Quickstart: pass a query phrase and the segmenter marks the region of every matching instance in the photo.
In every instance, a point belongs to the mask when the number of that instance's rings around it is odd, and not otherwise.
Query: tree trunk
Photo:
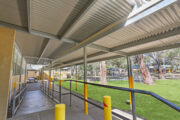
[[[160,62],[158,62],[158,69],[159,75],[159,79],[165,79],[164,74],[163,74]]]
[[[105,61],[101,61],[100,64],[100,84],[106,85],[107,84],[106,75],[106,71],[107,73],[106,69],[106,65]]]
[[[140,70],[143,76],[143,81],[145,84],[152,85],[154,84],[154,81],[151,76],[149,71],[144,63],[144,60],[143,55],[138,55],[137,57],[139,68],[140,66]]]

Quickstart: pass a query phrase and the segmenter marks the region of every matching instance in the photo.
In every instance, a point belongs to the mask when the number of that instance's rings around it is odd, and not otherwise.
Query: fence
[[[69,91],[71,92],[62,94],[62,80],[60,80],[59,91],[54,90],[54,87],[51,88],[53,89],[49,89],[47,86],[47,84],[42,85],[41,87],[43,92],[55,101],[55,102],[60,103],[62,102],[62,95],[68,95],[69,93],[70,97],[70,107],[71,105],[71,95],[73,95],[85,101],[86,102],[87,102],[101,109],[104,109],[104,107],[93,102],[88,100],[81,96],[72,92],[72,82],[87,84],[95,86],[107,88],[112,89],[124,91],[131,92],[132,104],[132,112],[133,120],[136,120],[136,112],[135,97],[135,93],[137,93],[149,95],[155,98],[165,104],[177,111],[180,112],[180,107],[179,107],[173,103],[158,95],[152,92],[148,91],[135,89],[120,87],[105,85],[98,84],[86,82],[78,81],[74,80],[64,80],[64,82],[68,82],[69,81],[70,83],[70,87]],[[114,112],[111,113],[114,114],[116,116],[125,120],[129,120],[129,119]],[[54,93],[58,93],[59,97],[59,99],[58,100],[54,98]],[[54,80],[53,82],[53,87],[54,85]]]
[[[24,97],[24,93],[26,89],[26,83],[23,83],[21,88],[18,93],[16,90],[16,85],[14,85],[13,93],[13,97],[11,105],[12,105],[11,113],[13,117],[14,116],[20,105]]]

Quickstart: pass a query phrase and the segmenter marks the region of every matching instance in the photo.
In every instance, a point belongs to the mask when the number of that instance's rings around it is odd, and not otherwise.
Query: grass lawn
[[[150,96],[136,93],[135,95],[136,105],[136,110],[138,115],[143,117],[149,120],[176,120],[180,119],[180,113],[174,110],[161,102]],[[155,93],[180,106],[180,80],[156,80],[155,85],[146,85],[142,83],[134,83],[135,90],[136,89],[140,89],[154,92]],[[112,105],[113,107],[129,111],[129,106],[125,102],[129,97],[129,93],[127,92],[117,90],[113,90],[108,88],[104,88],[90,85],[88,85],[88,97],[95,100],[102,102],[103,100],[103,96],[106,95],[110,95],[112,99]],[[128,87],[128,82],[126,81],[109,81],[108,84],[109,85],[124,87]],[[84,87],[82,83],[78,83],[78,90],[76,91],[74,82],[72,82],[72,90],[81,94],[85,94],[83,92]],[[63,82],[63,86],[67,88],[69,88],[69,82]],[[56,82],[57,85],[60,82]]]

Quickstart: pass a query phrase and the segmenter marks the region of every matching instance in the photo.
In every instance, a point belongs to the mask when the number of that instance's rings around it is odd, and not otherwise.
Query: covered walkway
[[[0,120],[5,120],[9,117],[14,117],[17,119],[44,119],[54,119],[54,106],[57,103],[62,103],[66,104],[66,119],[73,120],[102,120],[104,115],[103,110],[101,110],[90,104],[88,97],[88,85],[93,83],[86,82],[88,73],[87,67],[89,63],[123,57],[127,58],[127,64],[129,88],[123,88],[111,86],[92,84],[95,86],[125,91],[129,93],[130,106],[130,119],[134,120],[139,119],[136,114],[135,93],[146,94],[153,97],[167,105],[175,110],[180,112],[180,108],[174,104],[152,92],[139,90],[134,89],[133,82],[133,74],[131,62],[131,56],[145,53],[180,47],[180,0],[121,0],[20,0],[0,0],[0,84]],[[83,82],[81,81],[84,93],[81,99],[76,98],[71,89],[67,91],[63,89],[59,91],[59,86],[54,88],[54,81],[52,74],[52,70],[65,68],[65,67],[81,65],[83,63]],[[27,84],[27,64],[34,64],[44,66],[37,72],[37,78],[42,81],[41,88],[46,86],[47,90],[46,93],[50,93],[55,91],[59,93],[64,92],[71,92],[62,97],[62,102],[56,95],[56,103],[46,96],[44,91],[40,88],[40,84]],[[104,104],[98,108],[104,109],[108,105]],[[61,87],[62,78],[60,74],[59,82]],[[72,100],[72,105],[70,108],[69,100]],[[115,113],[110,111],[110,114]],[[72,79],[70,82],[74,82]]]

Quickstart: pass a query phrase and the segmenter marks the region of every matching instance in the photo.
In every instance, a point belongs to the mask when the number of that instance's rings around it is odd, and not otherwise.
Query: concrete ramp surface
[[[9,120],[54,120],[54,109],[55,103],[47,96],[40,91],[41,90],[36,89],[39,84],[40,83],[35,83],[31,84],[27,84],[29,85],[26,87],[31,88],[27,91],[26,91],[24,99],[14,118],[8,119]],[[66,104],[66,120],[94,120],[89,115],[85,115],[82,109],[77,108],[79,107],[73,106],[70,107],[70,106]]]

